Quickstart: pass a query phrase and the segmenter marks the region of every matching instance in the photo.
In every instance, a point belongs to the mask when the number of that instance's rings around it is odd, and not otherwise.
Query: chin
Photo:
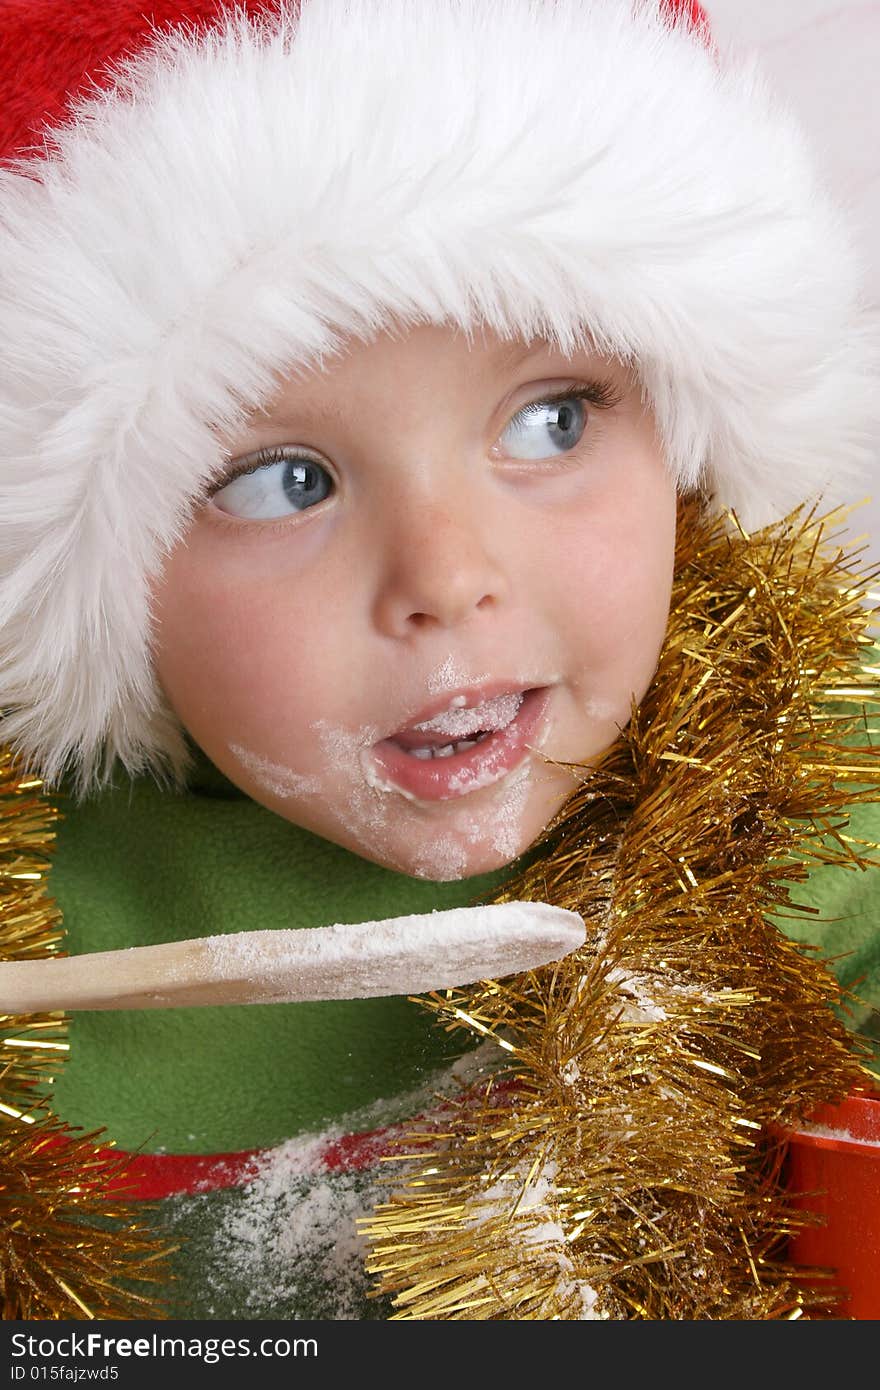
[[[529,849],[557,809],[556,804],[547,815],[512,820],[503,816],[474,818],[474,827],[470,834],[459,829],[438,829],[434,834],[411,840],[399,847],[399,853],[388,850],[381,856],[373,856],[364,845],[357,850],[366,857],[375,858],[386,867],[419,879],[441,882],[463,880],[499,871],[513,864]]]
[[[577,784],[569,769],[545,762],[525,765],[501,785],[478,790],[475,795],[424,804],[373,789],[347,800],[345,819],[336,807],[331,815],[295,814],[286,806],[281,813],[364,859],[391,871],[427,881],[450,882],[497,872],[515,863],[531,846],[569,798]]]
[[[368,844],[349,839],[336,841],[357,855],[390,871],[418,879],[440,883],[470,879],[502,869],[515,861],[529,844],[524,840],[512,846],[476,845],[462,841],[457,835],[440,831],[435,836],[418,843],[410,842],[399,847],[383,846],[381,850]]]

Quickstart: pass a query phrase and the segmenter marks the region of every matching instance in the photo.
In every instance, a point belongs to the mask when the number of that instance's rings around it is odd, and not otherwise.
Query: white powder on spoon
[[[557,960],[584,943],[585,929],[580,915],[542,903],[516,902],[455,909],[382,920],[295,930],[245,932],[204,938],[202,943],[212,979],[253,985],[251,1002],[353,998],[420,993],[517,973]]]

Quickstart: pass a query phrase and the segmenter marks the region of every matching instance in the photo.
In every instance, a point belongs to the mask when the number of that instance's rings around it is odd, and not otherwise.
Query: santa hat
[[[115,763],[181,776],[188,758],[181,727],[166,705],[150,664],[149,585],[224,460],[217,437],[274,393],[279,370],[319,360],[349,333],[368,339],[390,321],[483,324],[504,335],[543,335],[567,349],[586,342],[631,363],[653,408],[669,464],[683,489],[698,486],[749,525],[767,522],[861,464],[869,446],[875,391],[858,304],[856,261],[837,213],[817,183],[797,127],[751,66],[721,61],[698,4],[653,0],[304,0],[301,5],[213,0],[5,0],[0,85],[0,682],[3,736],[51,783],[71,768],[81,790],[105,781]]]

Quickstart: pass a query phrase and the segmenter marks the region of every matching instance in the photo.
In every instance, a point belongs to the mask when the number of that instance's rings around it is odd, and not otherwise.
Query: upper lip
[[[497,680],[478,686],[470,686],[444,692],[436,697],[405,723],[397,725],[385,738],[393,738],[399,734],[411,732],[418,726],[452,709],[472,708],[504,695],[524,694],[533,689],[542,688],[542,681],[529,682]]]

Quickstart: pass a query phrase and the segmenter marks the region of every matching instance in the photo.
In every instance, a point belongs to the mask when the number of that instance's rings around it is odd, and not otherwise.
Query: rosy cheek
[[[674,501],[662,488],[646,498],[645,513],[628,519],[623,508],[594,525],[591,518],[578,545],[567,544],[559,562],[567,567],[569,594],[577,594],[577,602],[567,601],[570,642],[577,644],[581,692],[588,700],[588,717],[614,725],[628,721],[633,693],[640,700],[651,681],[666,629],[671,588],[674,541]]]
[[[154,662],[159,680],[175,712],[197,740],[202,741],[218,717],[218,709],[238,703],[248,664],[247,652],[251,643],[261,645],[261,636],[248,612],[247,596],[232,585],[207,582],[204,569],[195,563],[192,553],[184,548],[170,558],[161,580],[154,589],[154,613],[155,621]]]

